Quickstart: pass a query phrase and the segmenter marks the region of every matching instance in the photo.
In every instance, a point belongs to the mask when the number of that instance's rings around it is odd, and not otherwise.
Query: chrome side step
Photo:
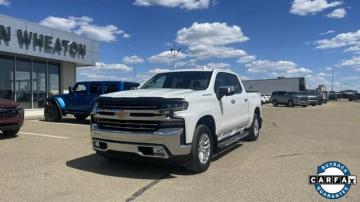
[[[232,136],[220,141],[219,143],[218,141],[218,149],[220,149],[220,150],[225,148],[236,142],[240,140],[248,135],[249,135],[249,131],[246,130],[241,133],[238,133]]]

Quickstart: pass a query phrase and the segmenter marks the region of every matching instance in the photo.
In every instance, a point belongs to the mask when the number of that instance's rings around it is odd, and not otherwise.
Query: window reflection
[[[0,98],[9,99],[14,100],[14,91],[13,87],[14,87],[13,83],[14,69],[15,62],[14,57],[12,57],[0,56]]]
[[[15,89],[16,87],[16,101],[20,103],[25,107],[23,108],[31,108],[31,92],[30,79],[31,65],[30,60],[20,59],[19,58],[16,62]]]

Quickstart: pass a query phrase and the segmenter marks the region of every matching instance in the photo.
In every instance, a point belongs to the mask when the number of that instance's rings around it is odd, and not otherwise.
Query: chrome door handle
[[[231,104],[233,104],[237,101],[234,99],[233,99],[231,100]]]
[[[243,100],[246,102],[248,102],[248,99],[246,98]]]

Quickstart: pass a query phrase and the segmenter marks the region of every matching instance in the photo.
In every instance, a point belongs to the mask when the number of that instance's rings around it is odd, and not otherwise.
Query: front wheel
[[[3,131],[3,135],[8,136],[16,136],[19,131],[19,129],[14,129],[16,130],[11,130]]]
[[[273,106],[278,106],[278,102],[275,100],[272,101]]]
[[[294,104],[292,100],[289,100],[288,103],[288,107],[294,107]]]
[[[249,134],[246,138],[246,140],[252,141],[256,141],[258,139],[260,132],[260,121],[261,121],[259,116],[258,114],[254,114],[253,120],[252,124],[250,128],[250,132]]]
[[[186,163],[185,166],[187,169],[196,173],[200,173],[206,171],[210,165],[211,159],[213,152],[213,146],[212,148],[213,143],[212,134],[208,126],[204,125],[201,124],[196,127],[194,135],[192,147],[189,162]]]
[[[55,104],[51,103],[47,104],[44,110],[44,116],[46,121],[55,122],[57,122],[61,120],[62,118],[62,116],[59,110]]]

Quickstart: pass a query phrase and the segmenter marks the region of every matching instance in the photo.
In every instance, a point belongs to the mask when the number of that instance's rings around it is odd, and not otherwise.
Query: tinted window
[[[235,94],[240,94],[242,91],[242,89],[239,81],[236,75],[231,74],[227,73],[220,73],[222,72],[218,73],[215,82],[214,89],[217,94],[217,92],[219,87],[224,86],[234,86],[235,88]]]
[[[193,72],[175,72],[161,73],[156,75],[143,85],[142,89],[157,88],[161,88],[180,89],[184,89],[203,90],[207,88],[209,84],[212,72],[197,72],[191,71]]]
[[[75,93],[79,93],[86,94],[86,89],[87,91],[86,85],[83,83],[80,83],[76,84],[73,90]]]
[[[239,81],[237,76],[232,74],[226,74],[227,78],[228,78],[227,80],[228,86],[234,86],[235,88],[235,94],[240,94],[242,91],[242,89]]]
[[[109,84],[104,84],[104,92],[105,94],[119,91],[118,86],[120,85],[116,83],[111,83]]]
[[[214,89],[215,93],[219,93],[218,92],[219,87],[223,86],[227,86],[226,76],[225,73],[218,73],[216,77],[215,83],[214,85]]]
[[[91,83],[89,86],[89,93],[92,94],[101,94],[101,84],[99,83]]]

